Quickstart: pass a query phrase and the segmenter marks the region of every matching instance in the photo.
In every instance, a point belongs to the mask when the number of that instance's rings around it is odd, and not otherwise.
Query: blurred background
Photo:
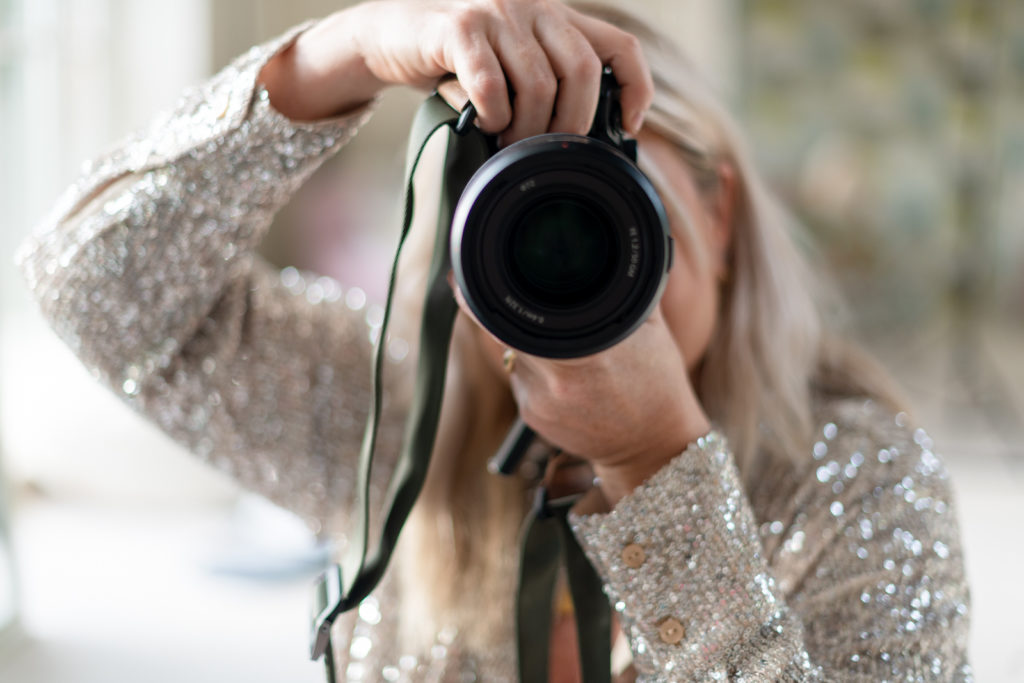
[[[15,247],[87,160],[173,102],[181,88],[209,76],[239,52],[308,17],[322,16],[346,3],[315,0],[0,0],[0,473],[0,680],[21,683],[87,683],[102,681],[321,681],[321,668],[306,661],[308,582],[325,555],[300,520],[244,493],[185,454],[96,385],[39,319],[10,260]],[[849,0],[840,4],[800,0],[633,0],[627,3],[687,45],[749,133],[762,168],[808,226],[821,264],[832,271],[848,300],[847,325],[902,381],[954,474],[974,599],[971,655],[980,681],[1024,681],[1024,650],[1016,622],[1024,610],[1024,539],[1016,523],[1024,516],[1024,27],[1024,4],[1015,0]],[[278,222],[303,228],[272,233],[265,250],[278,263],[313,269],[363,287],[372,301],[381,297],[383,266],[396,225],[403,141],[418,94],[394,91],[355,143],[306,185],[302,211],[287,209]]]

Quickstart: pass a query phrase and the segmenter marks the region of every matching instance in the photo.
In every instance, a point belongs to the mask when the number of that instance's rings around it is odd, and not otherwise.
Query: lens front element
[[[510,230],[509,248],[511,284],[520,290],[526,299],[553,307],[578,305],[599,294],[613,270],[615,236],[607,220],[581,199],[554,197],[529,208]]]

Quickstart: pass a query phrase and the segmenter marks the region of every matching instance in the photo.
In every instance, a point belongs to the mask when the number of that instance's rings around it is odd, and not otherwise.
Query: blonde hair
[[[823,329],[820,305],[812,293],[823,290],[794,241],[797,224],[770,193],[751,162],[737,127],[688,59],[672,41],[625,11],[591,3],[572,3],[577,10],[610,23],[639,38],[654,77],[656,94],[644,127],[674,144],[691,170],[697,186],[709,200],[719,189],[719,170],[723,164],[732,168],[736,183],[728,280],[722,286],[718,324],[696,376],[696,391],[710,419],[726,435],[748,490],[768,470],[796,471],[806,459],[813,436],[815,395],[876,397],[896,409],[903,404],[884,372],[864,355]],[[468,636],[482,648],[495,638],[508,637],[511,605],[498,604],[515,584],[516,532],[525,508],[522,482],[490,476],[484,466],[514,415],[514,404],[502,384],[490,377],[472,332],[464,321],[456,328],[451,357],[453,362],[430,481],[407,535],[414,536],[416,584],[427,580],[433,591],[413,621],[447,612],[457,624],[473,624]],[[429,255],[429,239],[423,239],[402,277],[407,279],[406,293],[418,292]],[[686,208],[667,190],[668,184],[641,155],[640,163],[660,191],[670,213],[686,215]],[[480,595],[465,613],[465,587]],[[685,237],[690,253],[700,248],[693,234]],[[405,310],[418,311],[419,302],[408,296]],[[489,618],[480,613],[478,598],[487,601]]]
[[[876,398],[899,410],[904,402],[886,374],[869,358],[824,329],[820,311],[831,288],[821,275],[812,271],[796,244],[800,226],[769,190],[753,164],[738,128],[711,88],[676,43],[629,13],[602,4],[571,3],[577,10],[617,26],[640,40],[653,77],[656,95],[643,125],[678,147],[704,197],[710,200],[718,189],[719,170],[723,164],[732,169],[736,182],[728,281],[722,287],[719,320],[697,376],[697,393],[709,417],[727,436],[739,470],[749,488],[763,469],[782,465],[799,466],[814,434],[813,393]],[[686,211],[657,170],[640,158],[641,167],[658,187],[669,211],[684,215]],[[701,248],[691,232],[688,247],[692,251]]]

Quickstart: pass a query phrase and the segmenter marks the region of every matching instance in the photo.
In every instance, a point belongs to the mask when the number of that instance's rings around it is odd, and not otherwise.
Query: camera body
[[[454,211],[450,237],[450,250],[455,278],[468,304],[483,326],[507,345],[533,355],[554,358],[582,357],[601,351],[621,341],[646,320],[660,299],[672,260],[672,242],[665,209],[653,185],[636,165],[636,141],[624,138],[618,97],[619,87],[609,68],[602,76],[600,100],[589,135],[549,134],[534,136],[497,151],[480,166],[466,184]]]

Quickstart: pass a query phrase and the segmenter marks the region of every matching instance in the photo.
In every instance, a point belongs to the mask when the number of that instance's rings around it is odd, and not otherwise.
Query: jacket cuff
[[[721,665],[732,659],[729,653],[741,643],[749,647],[752,640],[772,639],[794,625],[776,595],[776,587],[764,560],[754,518],[740,483],[738,473],[724,438],[714,430],[691,445],[643,485],[621,500],[610,513],[569,517],[574,531],[592,563],[602,576],[611,603],[632,646],[635,668],[643,680],[713,677]]]

